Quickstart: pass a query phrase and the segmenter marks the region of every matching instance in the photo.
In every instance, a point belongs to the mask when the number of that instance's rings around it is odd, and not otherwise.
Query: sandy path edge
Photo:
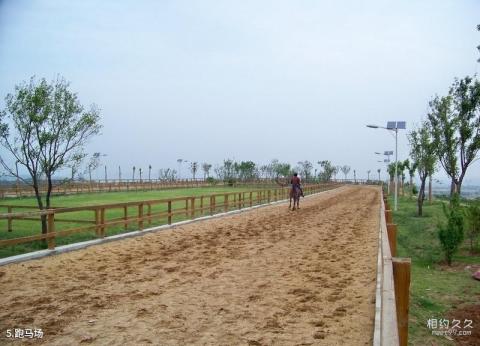
[[[349,187],[342,190],[304,200],[298,212],[288,212],[284,205],[271,206],[236,215],[180,226],[174,229],[29,262],[0,267],[0,283],[5,294],[0,297],[0,304],[6,308],[0,313],[0,330],[17,327],[39,327],[45,331],[44,342],[51,344],[77,344],[83,341],[98,344],[284,344],[347,344],[358,345],[371,343],[373,332],[375,281],[379,206],[379,189],[369,187]]]

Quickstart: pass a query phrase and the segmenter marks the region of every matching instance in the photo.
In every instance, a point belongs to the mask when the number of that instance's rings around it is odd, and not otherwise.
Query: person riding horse
[[[292,192],[295,192],[295,189],[299,189],[300,191],[300,196],[304,197],[303,190],[301,187],[301,181],[297,173],[294,173],[290,181]]]
[[[300,196],[304,197],[303,191],[301,187],[301,183],[300,178],[299,179],[297,172],[296,174],[295,172],[290,181],[291,186],[290,195],[290,202],[289,209],[292,208],[292,210],[299,209],[299,202]],[[293,209],[292,206],[292,198],[293,200]]]

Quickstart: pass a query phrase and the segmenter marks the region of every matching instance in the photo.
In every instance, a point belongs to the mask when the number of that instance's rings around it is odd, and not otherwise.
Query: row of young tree
[[[467,224],[472,251],[474,242],[478,236],[480,220],[480,215],[475,204],[462,212],[459,201],[462,185],[468,169],[477,160],[480,147],[480,81],[475,77],[468,76],[462,79],[455,79],[449,90],[448,94],[444,96],[435,96],[429,103],[429,109],[426,120],[421,123],[415,130],[411,131],[408,135],[412,165],[418,173],[420,183],[417,201],[417,212],[419,216],[423,216],[423,207],[427,178],[432,176],[437,170],[442,169],[450,179],[450,206],[444,210],[447,219],[447,224],[439,227],[439,239],[444,250],[447,262],[451,264],[452,257],[464,240],[464,228]]]

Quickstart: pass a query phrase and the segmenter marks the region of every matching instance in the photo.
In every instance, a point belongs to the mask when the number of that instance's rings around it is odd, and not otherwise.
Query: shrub
[[[418,189],[416,185],[414,183],[412,186],[412,193],[413,195],[417,195],[418,193]]]
[[[447,218],[447,225],[440,225],[438,229],[438,236],[448,265],[451,265],[453,254],[457,251],[459,246],[462,244],[464,235],[464,224],[463,215],[460,209],[458,193],[452,197],[450,207],[443,206],[444,212]]]
[[[468,206],[465,210],[465,214],[467,229],[467,236],[470,241],[470,252],[474,254],[474,250],[477,245],[478,241],[478,237],[480,234],[480,206],[478,202],[474,202]]]
[[[207,179],[206,177],[206,182],[212,185],[216,185],[217,183],[217,181],[212,177],[208,177]]]

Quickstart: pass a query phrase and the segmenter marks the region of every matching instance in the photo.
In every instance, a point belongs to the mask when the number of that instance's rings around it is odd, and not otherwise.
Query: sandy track
[[[145,236],[92,247],[84,250],[0,268],[1,305],[0,318],[1,344],[7,328],[43,328],[45,343],[57,345],[88,343],[99,344],[218,345],[259,345],[263,344],[296,345],[302,344],[349,345],[371,345],[374,319],[374,300],[379,209],[379,190],[371,187],[346,187],[304,200],[299,211],[291,213],[284,204],[217,219],[195,223]]]

